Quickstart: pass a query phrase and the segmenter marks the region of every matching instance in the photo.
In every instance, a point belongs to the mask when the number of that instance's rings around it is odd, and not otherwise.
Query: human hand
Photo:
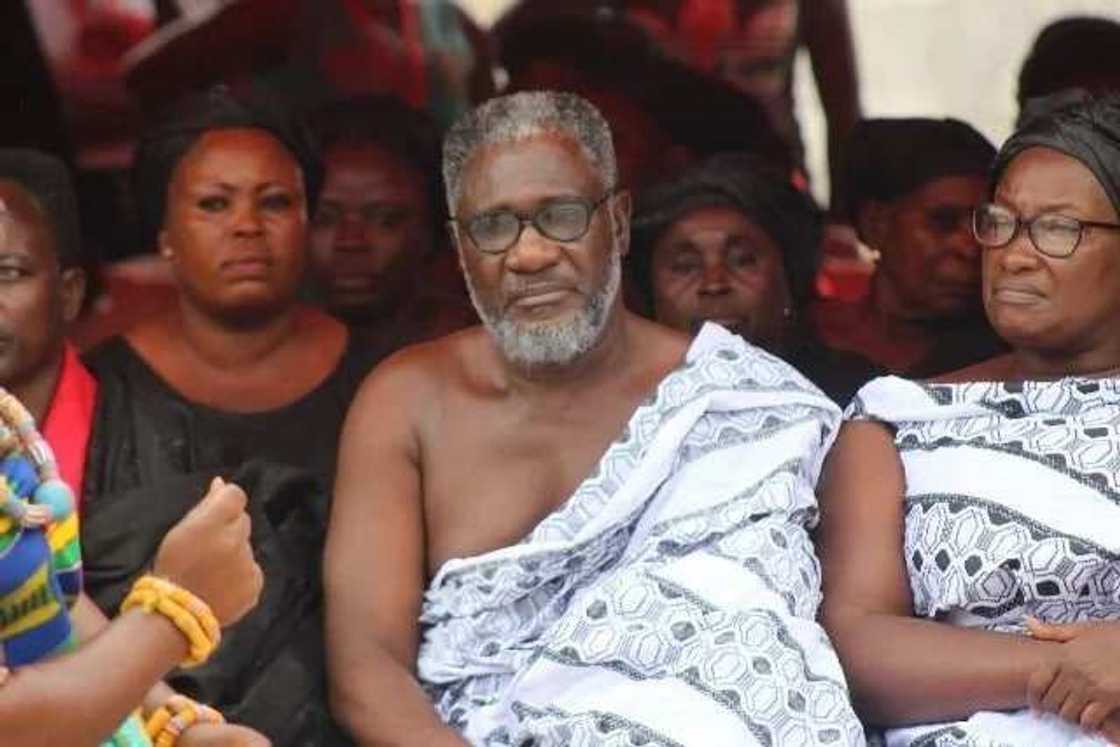
[[[1098,731],[1111,745],[1120,745],[1120,713],[1115,713],[1105,719]]]
[[[1120,622],[1091,622],[1060,624],[1043,623],[1032,618],[1026,620],[1028,630],[1035,639],[1063,644],[1055,657],[1034,672],[1028,683],[1028,701],[1032,709],[1053,713],[1092,732],[1099,732],[1113,743],[1120,743]]]
[[[259,733],[247,727],[233,724],[195,724],[184,731],[177,741],[178,747],[270,747],[271,743],[268,739]]]
[[[246,512],[247,496],[240,487],[216,477],[205,497],[167,533],[158,550],[153,567],[154,573],[186,588],[208,604],[221,625],[227,626],[236,622],[257,604],[263,585],[263,573],[254,558],[250,544],[251,522]]]
[[[25,527],[31,528],[44,526],[52,521],[52,514],[50,508],[47,506],[39,504],[30,503],[25,506],[24,511],[20,519],[21,524]]]

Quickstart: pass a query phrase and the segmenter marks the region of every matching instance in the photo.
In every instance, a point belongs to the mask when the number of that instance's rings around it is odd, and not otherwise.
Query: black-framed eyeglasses
[[[526,225],[531,224],[539,234],[551,240],[562,242],[575,242],[587,234],[595,211],[618,191],[617,187],[608,190],[598,199],[593,201],[578,197],[560,197],[544,201],[528,215],[509,209],[501,209],[484,212],[464,219],[453,217],[451,222],[461,228],[479,251],[488,254],[501,254],[513,247],[520,239]]]
[[[984,247],[995,248],[1006,246],[1014,240],[1021,229],[1025,228],[1033,246],[1041,254],[1054,258],[1066,258],[1072,255],[1080,243],[1085,229],[1090,228],[1120,229],[1120,224],[1082,220],[1056,213],[1045,213],[1028,220],[1022,218],[1007,208],[989,203],[977,207],[973,215],[973,232],[977,241]]]

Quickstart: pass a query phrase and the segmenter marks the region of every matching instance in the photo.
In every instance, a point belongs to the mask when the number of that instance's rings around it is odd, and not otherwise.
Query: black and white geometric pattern
[[[904,551],[916,615],[994,631],[1023,633],[1027,615],[1049,622],[1120,620],[1120,471],[1120,381],[1076,379],[1019,383],[919,384],[888,376],[866,385],[849,408],[848,417],[881,420],[893,429],[906,477]],[[1019,723],[1034,736],[1016,740],[1014,731],[997,736],[977,727],[978,720],[887,734],[887,745],[951,745],[1036,744],[1038,719],[1024,713]],[[1051,744],[1096,743],[1089,737],[1055,722]]]
[[[716,327],[707,327],[698,337],[687,359],[634,414],[624,432],[566,504],[538,525],[522,543],[477,558],[445,564],[426,593],[421,620],[425,630],[417,670],[443,716],[475,744],[594,745],[862,745],[862,730],[851,708],[839,663],[814,617],[820,600],[820,576],[809,533],[818,515],[812,488],[840,417],[834,406],[789,366]]]

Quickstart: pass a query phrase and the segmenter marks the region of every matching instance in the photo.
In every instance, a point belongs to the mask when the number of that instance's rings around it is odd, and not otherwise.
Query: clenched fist
[[[187,589],[207,603],[223,627],[235,623],[257,604],[263,585],[263,573],[254,559],[250,543],[251,522],[246,510],[247,496],[239,486],[215,478],[206,496],[167,533],[157,552],[153,568],[154,573]]]

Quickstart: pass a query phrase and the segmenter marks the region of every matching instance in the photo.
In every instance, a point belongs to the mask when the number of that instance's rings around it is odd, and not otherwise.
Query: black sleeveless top
[[[348,744],[332,723],[326,706],[322,625],[321,559],[339,435],[346,410],[371,362],[367,353],[349,346],[331,375],[305,396],[276,410],[245,414],[220,411],[188,401],[161,379],[123,338],[114,338],[91,352],[84,360],[100,383],[85,475],[82,532],[86,590],[108,615],[113,615],[134,579],[149,568],[163,535],[200,499],[215,474],[237,482],[248,492],[254,552],[266,578],[259,606],[224,634],[221,647],[204,667],[174,673],[168,680],[176,690],[221,709],[229,720],[255,728],[268,736],[276,747]]]

